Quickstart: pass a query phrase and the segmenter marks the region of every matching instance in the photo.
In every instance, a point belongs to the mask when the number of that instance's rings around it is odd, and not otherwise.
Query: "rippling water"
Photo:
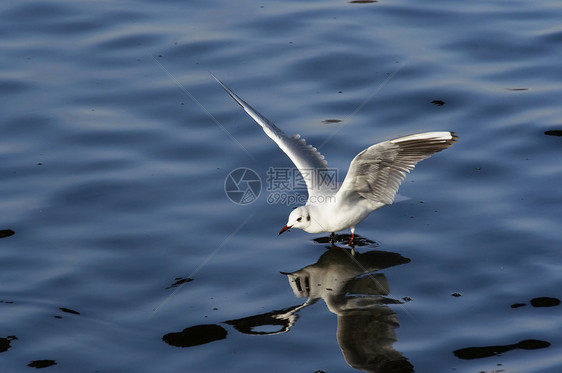
[[[3,371],[26,371],[33,367],[61,372],[178,371],[371,372],[558,372],[561,365],[562,211],[562,85],[562,5],[557,2],[343,1],[210,1],[182,2],[34,1],[1,3],[0,128],[0,365]],[[289,134],[298,133],[320,149],[342,178],[351,159],[361,150],[378,141],[412,133],[436,130],[455,130],[460,139],[452,148],[420,163],[399,189],[409,199],[375,212],[357,228],[362,239],[354,261],[346,250],[331,249],[325,236],[295,231],[276,237],[292,208],[265,191],[269,169],[291,167],[290,161],[210,76],[210,71]],[[262,182],[259,198],[248,204],[234,204],[225,193],[225,178],[240,166],[254,170]]]

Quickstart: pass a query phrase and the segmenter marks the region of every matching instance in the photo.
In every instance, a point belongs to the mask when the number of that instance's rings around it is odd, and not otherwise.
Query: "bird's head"
[[[280,234],[292,228],[305,229],[310,226],[311,222],[310,212],[307,206],[300,206],[292,211],[289,216],[287,224],[283,227],[279,233]]]

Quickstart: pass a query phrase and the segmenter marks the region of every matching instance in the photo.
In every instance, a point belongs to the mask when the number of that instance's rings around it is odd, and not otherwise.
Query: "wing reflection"
[[[351,251],[334,247],[323,254],[316,263],[291,273],[285,273],[296,296],[312,301],[322,298],[330,311],[337,315],[337,341],[349,366],[369,372],[413,372],[413,367],[405,357],[392,346],[396,339],[395,329],[399,324],[396,314],[388,305],[402,302],[389,297],[389,286],[384,274],[372,273],[382,269],[406,263],[411,261],[397,253],[374,251],[352,255]]]

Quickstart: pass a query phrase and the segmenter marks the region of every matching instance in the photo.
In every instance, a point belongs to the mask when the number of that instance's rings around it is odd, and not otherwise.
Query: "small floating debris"
[[[453,352],[456,357],[465,360],[477,359],[500,355],[506,352],[517,349],[532,350],[546,348],[550,346],[549,342],[538,340],[530,339],[521,341],[515,344],[507,345],[476,347],[472,347],[460,349]]]
[[[561,302],[558,298],[550,297],[539,297],[535,298],[533,298],[530,302],[532,306],[537,308],[546,307],[553,307],[557,306],[561,304]],[[526,303],[515,303],[510,306],[512,308],[518,308],[526,306]]]
[[[64,312],[72,314],[80,315],[80,312],[67,308],[63,307],[58,308],[63,312]]]
[[[175,281],[173,284],[166,288],[167,289],[169,289],[183,284],[189,282],[193,281],[193,279],[191,278],[186,278],[178,277],[174,279]]]
[[[36,360],[29,363],[28,366],[31,367],[38,369],[49,367],[55,365],[57,365],[56,364],[55,360]]]
[[[434,100],[429,103],[439,106],[442,106],[446,104],[444,101],[440,100]]]
[[[342,122],[342,120],[336,119],[327,119],[322,121],[323,124],[333,124]]]
[[[551,297],[537,297],[539,298],[535,298],[530,301],[532,306],[535,307],[552,307],[560,305],[561,301],[559,299]]]
[[[455,292],[451,294],[453,297],[461,297],[461,294],[457,292]]]
[[[10,342],[14,340],[18,340],[16,336],[8,336],[4,338],[2,337],[0,337],[0,352],[4,352],[6,351],[12,347]]]
[[[227,335],[227,331],[219,325],[208,324],[206,325],[199,325],[187,328],[180,332],[170,333],[164,335],[162,339],[165,342],[170,345],[178,347],[191,347],[200,345],[223,339],[225,339]]]
[[[545,135],[552,136],[562,136],[562,130],[548,130],[544,132]]]
[[[7,230],[0,230],[0,238],[5,238],[14,235],[15,233],[14,231],[10,229],[5,229]]]

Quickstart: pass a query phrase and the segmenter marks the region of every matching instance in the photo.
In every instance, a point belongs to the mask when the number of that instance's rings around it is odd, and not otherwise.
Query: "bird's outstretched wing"
[[[363,200],[375,209],[393,202],[397,191],[407,172],[411,171],[419,161],[426,159],[435,153],[450,147],[458,138],[454,132],[427,132],[398,138],[376,144],[360,152],[352,161],[345,179],[340,189],[336,195],[336,201],[341,202],[347,200]]]
[[[327,195],[334,194],[336,189],[333,184],[322,182],[323,174],[328,168],[327,162],[322,154],[313,146],[306,144],[305,140],[298,135],[290,137],[260,113],[233,92],[215,76],[211,74],[232,98],[262,127],[264,131],[281,149],[291,160],[298,169],[306,183],[310,201],[312,196]]]

